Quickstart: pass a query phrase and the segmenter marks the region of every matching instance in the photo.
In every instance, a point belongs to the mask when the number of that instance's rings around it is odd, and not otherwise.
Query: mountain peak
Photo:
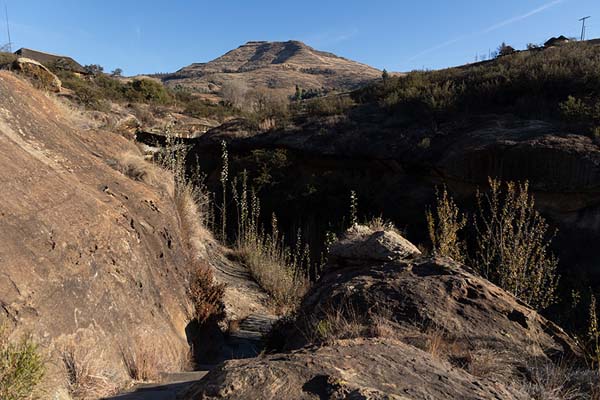
[[[224,83],[234,80],[243,84],[249,88],[265,87],[271,89],[277,89],[292,93],[297,85],[305,89],[334,89],[345,90],[352,89],[380,77],[381,72],[373,67],[340,57],[334,54],[317,50],[298,40],[286,41],[250,41],[209,62],[192,64],[165,78],[166,84],[187,86],[206,92],[220,92]]]

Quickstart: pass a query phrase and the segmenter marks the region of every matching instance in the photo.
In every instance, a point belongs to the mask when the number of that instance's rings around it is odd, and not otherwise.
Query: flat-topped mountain
[[[304,89],[333,89],[346,90],[358,87],[381,76],[381,70],[326,52],[319,51],[299,41],[276,42],[251,41],[208,63],[195,63],[174,73],[163,76],[163,81],[171,87],[179,85],[204,92],[217,93],[229,84],[240,85],[253,89],[264,87],[292,93],[297,85]]]

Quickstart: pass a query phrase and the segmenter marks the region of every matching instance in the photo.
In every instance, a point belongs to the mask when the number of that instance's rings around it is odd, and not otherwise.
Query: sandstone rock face
[[[486,399],[527,399],[523,394],[494,383],[479,381],[461,370],[440,362],[427,353],[398,341],[377,339],[372,340],[356,339],[339,341],[335,346],[305,349],[286,354],[269,355],[258,359],[229,361],[212,371],[196,386],[183,395],[183,399],[281,399],[299,400],[326,399],[400,400],[417,399],[463,399],[467,400]]]
[[[23,57],[19,57],[13,64],[13,68],[31,79],[42,88],[57,93],[61,91],[62,83],[59,78],[55,75],[46,67],[37,61]]]
[[[8,323],[15,338],[29,331],[51,355],[52,364],[59,372],[63,363],[55,358],[70,343],[83,350],[94,351],[93,358],[105,361],[110,367],[110,380],[117,382],[126,377],[120,352],[135,344],[158,346],[169,350],[168,357],[174,360],[187,349],[185,329],[189,320],[186,287],[189,271],[175,207],[171,198],[168,177],[157,176],[158,185],[133,180],[119,171],[120,155],[125,152],[136,153],[136,146],[120,135],[87,127],[93,124],[8,72],[0,72],[0,217],[0,323]]]
[[[533,362],[541,365],[565,358],[578,358],[575,343],[559,328],[498,287],[471,273],[468,268],[445,258],[422,257],[416,248],[394,231],[375,231],[363,226],[354,226],[332,249],[333,260],[325,269],[321,278],[306,295],[294,321],[282,324],[275,334],[284,339],[278,353],[247,360],[226,362],[211,372],[185,395],[183,399],[239,399],[243,398],[286,399],[529,399],[519,382],[525,369]]]

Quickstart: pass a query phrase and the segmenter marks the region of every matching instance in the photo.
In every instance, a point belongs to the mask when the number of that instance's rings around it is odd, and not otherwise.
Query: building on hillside
[[[70,57],[52,54],[29,49],[25,48],[21,48],[14,53],[15,55],[35,60],[48,67],[54,67],[65,70],[84,75],[90,74],[82,65],[81,65],[72,58]]]
[[[558,37],[553,37],[544,43],[544,47],[550,47],[559,46],[563,44],[571,42],[570,41],[570,39],[569,39],[563,35],[562,35]]]

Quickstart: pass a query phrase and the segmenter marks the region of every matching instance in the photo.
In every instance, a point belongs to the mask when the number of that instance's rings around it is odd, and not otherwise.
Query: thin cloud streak
[[[436,50],[443,48],[458,42],[468,37],[468,36],[464,35],[447,41],[422,51],[419,53],[413,56],[407,60],[412,61]]]
[[[505,20],[494,25],[478,33],[488,33],[496,30],[500,28],[522,20],[523,20],[539,13],[563,2],[567,0],[554,0],[524,14]]]
[[[408,59],[408,61],[414,61],[414,60],[439,49],[444,48],[467,38],[492,32],[501,28],[523,20],[528,18],[566,1],[568,0],[553,0],[524,14],[510,18],[495,24],[483,30],[460,36],[454,39],[452,39],[422,51]]]

